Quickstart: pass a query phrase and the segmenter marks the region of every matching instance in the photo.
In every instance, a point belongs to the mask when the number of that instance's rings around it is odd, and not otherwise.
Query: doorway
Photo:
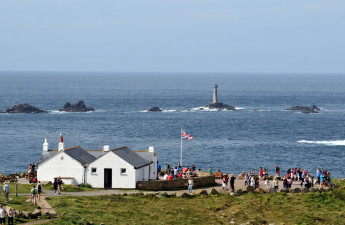
[[[112,188],[112,169],[104,169],[104,188]]]

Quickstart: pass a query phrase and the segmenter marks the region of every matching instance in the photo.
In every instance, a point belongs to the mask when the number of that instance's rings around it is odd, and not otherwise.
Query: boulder
[[[289,190],[284,188],[285,189],[281,189],[280,192],[281,193],[289,193]]]
[[[302,193],[306,193],[310,191],[309,190],[308,188],[302,188],[301,191]]]
[[[180,196],[183,198],[190,198],[193,196],[190,194],[185,192],[186,193],[184,193]]]
[[[300,112],[308,114],[309,113],[319,113],[317,112],[321,110],[321,109],[314,105],[313,105],[309,107],[305,106],[295,106],[291,108],[285,109],[286,110],[296,111],[300,111]]]
[[[229,192],[229,195],[232,196],[237,196],[240,195],[235,192]]]
[[[247,185],[246,190],[249,194],[249,192],[254,192],[255,190],[256,189],[252,186],[248,186]]]
[[[299,188],[294,188],[293,191],[295,193],[301,193],[301,189]]]
[[[163,111],[161,108],[157,107],[153,107],[147,110],[150,112],[159,112]]]
[[[243,193],[242,189],[239,189],[235,192],[238,194],[242,194]]]
[[[277,192],[275,188],[271,188],[267,191],[270,193],[276,193]]]
[[[37,220],[38,216],[41,216],[41,210],[37,209],[36,209],[32,212],[32,216],[31,214],[32,218],[36,218]]]
[[[23,104],[14,105],[10,108],[9,108],[2,112],[0,113],[47,113],[47,111],[44,111],[37,108],[27,103],[21,103]]]
[[[24,216],[23,217],[28,219],[29,217],[30,219],[32,214],[26,211],[22,211],[20,215]]]
[[[82,99],[80,99],[77,103],[72,105],[72,104],[68,102],[64,104],[64,106],[58,110],[61,112],[63,111],[66,112],[82,112],[95,111],[94,108],[90,107],[87,107]]]
[[[206,190],[202,190],[202,192],[201,190],[199,194],[202,195],[208,195],[207,191]]]
[[[212,188],[214,189],[211,189],[210,194],[215,195],[219,194],[219,193],[216,189]]]
[[[266,192],[261,188],[257,188],[254,192],[256,193],[263,194]]]
[[[319,191],[321,193],[327,191],[323,188],[320,188]]]

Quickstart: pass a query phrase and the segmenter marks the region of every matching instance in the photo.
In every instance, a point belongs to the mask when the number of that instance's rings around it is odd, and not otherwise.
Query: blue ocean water
[[[47,137],[51,148],[57,149],[59,133],[63,132],[66,148],[80,145],[85,149],[102,149],[103,145],[108,144],[113,148],[125,145],[134,150],[145,150],[154,145],[160,163],[167,162],[172,165],[177,165],[180,157],[180,129],[183,128],[195,138],[191,141],[183,140],[184,165],[196,164],[197,168],[207,168],[212,166],[214,170],[235,173],[266,167],[271,175],[277,163],[285,172],[289,166],[305,168],[315,174],[317,168],[329,169],[334,177],[345,177],[345,135],[344,131],[345,113],[345,75],[289,74],[218,74],[204,73],[200,74],[166,73],[42,72],[0,72],[0,111],[8,108],[15,104],[26,102],[42,109],[52,111],[46,114],[0,114],[0,171],[5,174],[27,170],[29,163],[38,162],[42,149],[43,137]],[[240,111],[212,111],[195,109],[207,105],[212,99],[213,83],[219,84],[218,95],[221,102],[244,109]],[[83,113],[61,113],[57,111],[67,101],[74,103],[79,99],[83,99],[87,105],[95,108],[97,112]],[[292,106],[313,104],[323,109],[319,114],[305,114],[283,110]],[[160,106],[164,111],[160,113],[147,112],[143,110],[154,106]]]

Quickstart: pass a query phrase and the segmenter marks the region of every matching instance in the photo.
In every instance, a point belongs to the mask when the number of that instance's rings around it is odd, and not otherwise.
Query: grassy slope
[[[60,216],[60,218],[48,224],[68,224],[79,223],[83,217],[87,221],[92,221],[96,224],[102,223],[109,224],[176,224],[176,220],[181,224],[226,224],[233,220],[236,224],[246,222],[253,224],[275,223],[292,224],[314,224],[318,222],[325,224],[345,224],[345,181],[339,183],[341,187],[339,189],[323,193],[289,194],[278,193],[276,194],[244,194],[240,196],[234,197],[228,195],[208,196],[194,196],[191,198],[169,197],[160,198],[149,196],[116,196],[112,195],[104,196],[82,197],[51,197],[49,201]]]

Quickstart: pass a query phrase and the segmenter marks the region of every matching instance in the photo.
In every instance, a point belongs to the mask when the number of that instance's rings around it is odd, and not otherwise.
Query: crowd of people
[[[308,170],[295,167],[293,168],[288,168],[288,169],[285,175],[281,174],[281,170],[279,166],[280,165],[276,165],[275,170],[275,174],[273,178],[273,188],[279,191],[279,183],[282,182],[283,188],[287,189],[287,190],[291,188],[294,182],[298,182],[299,186],[307,188],[314,187],[314,184],[318,184],[322,188],[329,187],[331,180],[331,176],[330,172],[326,170],[322,170],[318,168],[316,173],[317,181],[314,181],[314,176],[307,172]],[[267,169],[260,167],[258,171],[257,177],[251,169],[247,174],[244,170],[242,175],[244,182],[244,186],[250,185],[255,188],[259,188],[259,180],[263,180],[267,189],[271,187],[269,182],[270,178],[268,175]]]

